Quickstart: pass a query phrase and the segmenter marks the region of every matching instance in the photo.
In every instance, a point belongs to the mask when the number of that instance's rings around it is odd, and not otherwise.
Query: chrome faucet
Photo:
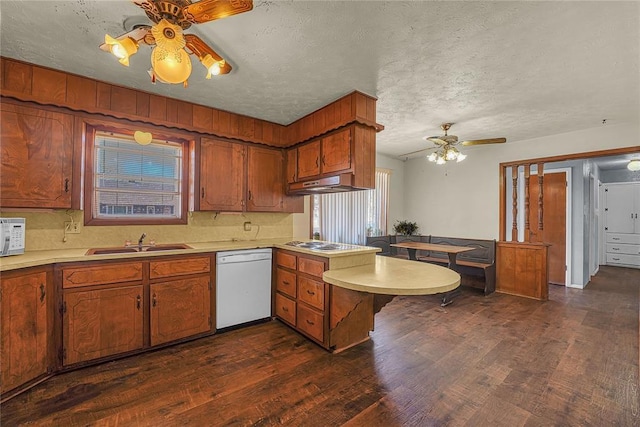
[[[140,238],[138,242],[138,246],[139,250],[142,250],[143,242],[144,238],[146,237],[146,233],[143,233]]]

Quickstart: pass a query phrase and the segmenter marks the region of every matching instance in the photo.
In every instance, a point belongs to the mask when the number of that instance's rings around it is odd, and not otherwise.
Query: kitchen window
[[[138,224],[173,224],[186,223],[186,215],[188,195],[188,143],[179,139],[162,139],[155,137],[146,145],[139,144],[135,139],[132,132],[112,130],[89,126],[87,136],[91,135],[92,144],[87,151],[85,183],[85,224],[91,225]]]

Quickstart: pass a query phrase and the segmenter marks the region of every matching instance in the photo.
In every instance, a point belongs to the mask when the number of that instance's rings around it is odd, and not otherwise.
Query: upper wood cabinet
[[[0,207],[37,208],[72,208],[73,165],[74,145],[73,133],[74,119],[72,115],[3,102],[0,106],[0,140],[2,156],[0,174]]]
[[[266,212],[275,212],[282,211],[284,202],[283,155],[282,151],[250,146],[248,149],[248,155],[247,174],[248,178],[247,195],[247,211]]]
[[[373,188],[373,175],[375,171],[375,129],[365,126],[352,125],[341,130],[297,147],[288,150],[295,151],[295,155],[290,155],[289,159],[297,159],[296,175],[292,182],[291,172],[288,178],[288,183],[296,182],[328,175],[351,172],[354,176],[354,187]]]
[[[296,182],[297,178],[297,149],[290,149],[286,151],[286,177],[287,183],[291,183]]]
[[[226,211],[277,212],[303,212],[302,196],[290,197],[285,195],[284,162],[284,154],[282,150],[202,138],[200,156],[200,210]]]
[[[1,335],[0,350],[2,362],[0,392],[4,393],[22,385],[50,371],[48,352],[51,322],[48,307],[53,307],[51,288],[45,271],[36,271],[3,277],[0,283],[1,291]],[[2,275],[7,276],[7,272]]]
[[[202,138],[201,142],[200,159],[200,210],[225,211],[235,211],[240,212],[244,210],[245,177],[245,155],[246,149],[245,145],[241,144],[218,140]]]

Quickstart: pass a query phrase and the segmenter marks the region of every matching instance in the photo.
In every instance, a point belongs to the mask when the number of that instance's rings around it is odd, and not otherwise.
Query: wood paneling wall
[[[127,119],[215,136],[278,147],[288,147],[354,122],[369,126],[379,131],[384,128],[376,123],[376,98],[355,91],[286,126],[226,111],[119,86],[11,59],[0,57],[0,69],[2,73],[0,88],[2,96],[20,100],[67,108],[72,110],[105,115],[121,119]]]

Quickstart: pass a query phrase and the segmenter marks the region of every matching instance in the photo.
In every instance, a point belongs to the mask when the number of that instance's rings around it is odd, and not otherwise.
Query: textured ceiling
[[[378,152],[395,156],[431,146],[421,137],[439,134],[441,122],[456,122],[451,132],[463,139],[505,137],[511,142],[598,126],[605,117],[609,124],[640,120],[640,2],[536,2],[256,1],[252,12],[194,26],[189,31],[197,34],[233,64],[232,74],[205,81],[203,68],[195,59],[188,89],[178,85],[151,84],[148,75],[150,51],[145,45],[131,60],[130,68],[123,67],[110,55],[98,49],[106,32],[115,37],[125,32],[122,22],[129,17],[145,18],[144,12],[129,1],[82,0],[72,1],[0,1],[0,51],[1,55],[106,81],[280,123],[287,124],[356,89],[378,98],[378,122],[386,127],[378,136]]]

